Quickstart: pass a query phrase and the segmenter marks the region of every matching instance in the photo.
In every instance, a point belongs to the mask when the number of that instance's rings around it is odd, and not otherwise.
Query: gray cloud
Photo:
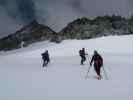
[[[127,8],[129,15],[132,15],[133,13],[133,0],[127,0]]]
[[[16,16],[18,13],[19,18],[23,20],[21,21],[27,22],[31,21],[35,19],[36,19],[35,11],[34,2],[31,0],[16,0],[17,13]]]
[[[31,0],[0,0],[0,12],[1,10],[0,17],[0,37],[2,37],[9,34],[10,33],[12,33],[16,31],[18,27],[22,27],[20,26],[28,23],[34,19],[36,19],[35,11],[34,8],[35,10],[34,2]]]
[[[111,15],[113,14],[125,16],[129,16],[131,13],[130,14],[127,8],[127,4],[128,6],[127,0],[44,0],[36,0],[36,8],[38,8],[40,9],[36,11],[38,12],[41,11],[41,13],[36,15],[42,16],[39,18],[40,22],[45,23],[57,31],[58,31],[64,27],[69,22],[78,17],[86,16],[93,17],[99,15],[107,15],[105,14]],[[43,20],[44,18],[45,20],[45,21]]]
[[[124,16],[128,16],[132,14],[133,10],[133,1],[131,0],[0,0],[0,12],[1,10],[0,17],[0,34],[1,36],[4,34],[10,33],[14,31],[19,27],[24,24],[28,23],[34,19],[37,19],[39,22],[47,25],[54,29],[54,30],[59,31],[64,27],[70,22],[79,17],[87,16],[89,17],[93,17],[99,15],[103,15],[108,14],[110,15],[115,14]]]
[[[0,37],[2,37],[8,35],[9,33],[13,33],[16,29],[20,27],[19,23],[15,20],[14,20],[10,17],[9,16],[6,12],[4,8],[0,7],[0,12],[1,10],[0,15]]]
[[[11,17],[11,18],[25,23],[26,21],[26,23],[34,19],[35,19],[35,12],[34,8],[35,10],[34,3],[32,0],[1,0],[0,4],[6,12],[9,17]]]

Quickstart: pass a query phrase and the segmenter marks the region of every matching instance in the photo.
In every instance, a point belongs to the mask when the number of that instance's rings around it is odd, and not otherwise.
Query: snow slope
[[[133,77],[132,79],[133,73],[132,74],[133,66],[133,61],[132,63],[133,55],[133,47],[130,45],[133,41],[133,36],[113,36],[87,40],[66,40],[59,44],[56,44],[45,42],[35,44],[27,48],[22,49],[4,53],[1,53],[0,58],[0,100],[133,100]],[[84,66],[80,66],[80,57],[78,56],[78,52],[81,47],[85,47],[89,55],[88,58],[90,60],[92,54],[94,49],[98,50],[101,55],[103,56],[104,60],[104,67],[110,80],[107,80],[104,78],[100,81],[95,79],[94,76],[96,75],[93,68],[91,68],[87,80],[85,78],[89,65],[88,66],[89,61],[87,61]],[[41,66],[42,65],[41,54],[46,48],[50,51],[51,62],[45,72],[43,70]],[[104,76],[103,69],[101,74]]]

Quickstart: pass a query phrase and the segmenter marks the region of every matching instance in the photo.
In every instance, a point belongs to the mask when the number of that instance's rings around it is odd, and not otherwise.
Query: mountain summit
[[[105,15],[107,16],[97,16],[97,17],[92,19],[84,17],[82,18],[77,19],[70,23],[63,29],[58,33],[62,36],[63,39],[86,39],[98,37],[104,36],[115,35],[124,35],[133,34],[133,17],[129,18],[130,19],[126,18],[125,18],[121,16],[111,15],[113,16],[109,16]]]
[[[56,37],[57,33],[52,30],[52,29],[47,26],[40,24],[35,20],[32,21],[32,22],[27,25],[23,26],[20,30],[16,31],[15,33],[10,35],[6,37],[1,39],[0,42],[0,50],[10,50],[22,47],[22,43],[23,45],[24,46],[28,46],[28,45],[36,42],[49,40],[50,41],[54,41],[52,42],[56,41]]]

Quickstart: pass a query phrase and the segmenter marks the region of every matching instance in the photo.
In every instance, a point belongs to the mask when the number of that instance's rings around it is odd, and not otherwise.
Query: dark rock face
[[[33,21],[29,24],[25,26],[13,34],[10,35],[4,38],[0,39],[0,50],[10,50],[19,48],[23,46],[27,46],[32,43],[42,41],[48,40],[51,41],[56,42],[57,33],[55,32],[47,26],[39,24],[38,22],[34,20],[35,21]]]
[[[102,36],[115,35],[122,35],[133,34],[133,20],[132,20],[133,18],[127,19],[120,16],[116,16],[115,15],[111,16],[99,16],[93,19],[85,18],[81,18],[74,21],[68,24],[64,29],[59,32],[60,36],[60,38],[65,39],[86,39],[98,37]]]
[[[129,17],[131,18],[125,18],[120,16],[116,16],[114,15],[112,16],[99,16],[95,18],[92,19],[86,18],[85,17],[77,19],[70,23],[63,29],[58,33],[55,32],[47,26],[40,24],[35,20],[34,20],[29,24],[25,26],[13,34],[10,35],[4,38],[0,39],[0,50],[10,50],[19,48],[24,47],[36,42],[44,41],[48,40],[49,41],[58,43],[65,39],[87,39],[94,38],[102,36],[115,35],[124,35],[133,34],[133,16]]]

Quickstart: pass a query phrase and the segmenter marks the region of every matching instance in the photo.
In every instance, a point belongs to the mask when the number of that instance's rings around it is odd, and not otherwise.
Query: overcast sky
[[[1,37],[14,32],[25,24],[26,24],[35,19],[39,21],[39,22],[49,26],[56,31],[59,31],[64,27],[70,22],[79,17],[84,17],[84,16],[88,17],[92,17],[100,15],[107,15],[105,14],[111,15],[113,14],[125,16],[130,16],[133,12],[133,0],[0,0],[0,37]]]

